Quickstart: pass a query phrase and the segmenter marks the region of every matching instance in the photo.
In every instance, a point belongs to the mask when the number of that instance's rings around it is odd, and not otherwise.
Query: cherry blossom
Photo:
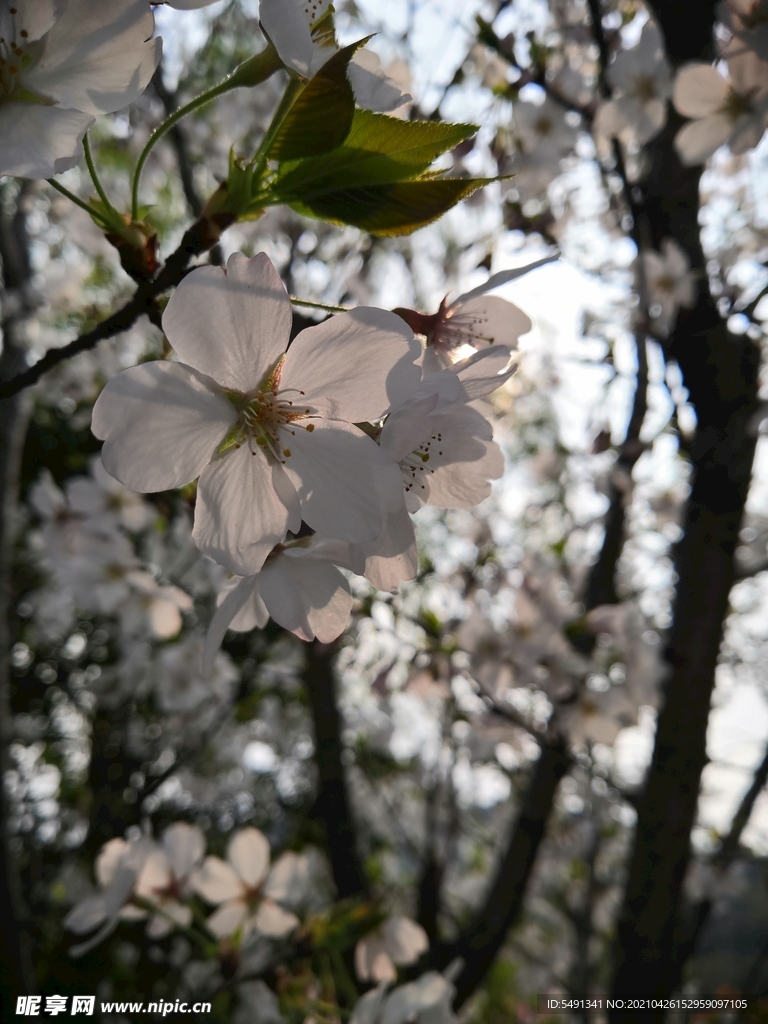
[[[721,145],[728,144],[732,152],[738,155],[757,145],[762,137],[768,115],[768,66],[751,51],[746,51],[729,61],[730,82],[723,77],[715,67],[702,63],[692,63],[682,68],[678,73],[674,86],[674,104],[679,113],[694,120],[679,131],[675,139],[675,146],[682,162],[687,165],[703,164]]]
[[[673,239],[664,239],[661,244],[661,253],[646,251],[642,256],[649,301],[649,310],[655,331],[662,336],[666,336],[674,326],[679,309],[694,307],[697,294],[697,286],[686,254]]]
[[[286,352],[292,321],[291,305],[277,272],[263,253],[251,259],[235,253],[224,269],[211,266],[195,269],[175,291],[162,318],[165,331],[182,362],[151,362],[126,370],[109,382],[94,406],[92,430],[105,441],[102,458],[109,473],[137,491],[154,491],[179,487],[200,475],[193,536],[200,550],[240,576],[253,575],[289,529],[297,533],[302,521],[330,538],[364,542],[380,536],[387,513],[399,507],[400,497],[387,463],[375,443],[353,424],[379,418],[394,404],[399,404],[418,382],[418,344],[399,317],[383,310],[361,307],[301,332]]]
[[[645,144],[661,130],[666,122],[666,105],[672,91],[671,69],[665,55],[660,30],[650,20],[643,28],[638,45],[632,49],[620,51],[608,69],[607,78],[613,90],[612,99],[601,106],[596,115],[595,130],[599,133],[620,138],[625,143]]]
[[[136,899],[150,903],[157,911],[151,914],[146,933],[152,938],[162,938],[173,930],[174,924],[188,926],[192,920],[192,911],[189,905],[183,901],[191,894],[190,877],[202,863],[206,847],[205,835],[196,827],[183,822],[177,822],[167,828],[163,834],[160,844],[149,854],[137,879],[135,893]]]
[[[153,38],[153,17],[146,0],[114,0],[108,4],[97,0],[70,0],[62,5],[50,0],[1,0],[0,5],[0,174],[45,179],[75,166],[83,158],[82,137],[97,115],[119,110],[137,99],[149,82],[160,59],[161,41]]]
[[[409,1021],[415,1024],[456,1024],[458,1019],[453,1012],[452,1005],[455,994],[454,986],[442,975],[436,972],[427,972],[415,981],[396,988],[388,994],[385,984],[380,985],[359,1000],[350,1019],[350,1024],[404,1024]]]
[[[514,186],[521,195],[532,197],[542,195],[561,171],[561,161],[572,153],[579,134],[579,115],[566,111],[558,104],[542,94],[542,102],[519,101],[514,104],[514,135],[516,146],[513,167],[514,175]]]
[[[200,637],[191,635],[178,643],[165,647],[160,654],[155,682],[157,704],[164,713],[172,715],[197,713],[211,707],[217,711],[231,699],[235,684],[241,676],[232,661],[224,652],[215,653],[211,663],[202,671],[203,645]]]
[[[418,959],[429,947],[429,941],[423,928],[406,916],[389,917],[378,930],[367,935],[357,943],[355,950],[355,969],[360,981],[387,982],[395,981],[397,976],[396,967],[415,963]]]
[[[333,7],[329,0],[261,0],[260,10],[261,24],[285,66],[303,79],[309,79],[330,59],[337,50],[332,18]],[[396,82],[385,74],[378,56],[370,50],[362,49],[355,54],[348,68],[348,77],[358,105],[370,110],[385,112],[393,110],[411,101],[412,96],[402,92]]]
[[[718,19],[732,32],[732,38],[723,49],[723,55],[729,59],[744,52],[745,49],[752,50],[763,60],[768,61],[768,0],[726,0],[717,6]]]
[[[201,867],[192,878],[191,884],[197,893],[210,903],[218,904],[218,908],[207,920],[207,926],[216,937],[225,938],[240,932],[244,938],[253,930],[264,936],[278,938],[286,936],[300,923],[294,914],[283,909],[278,901],[284,902],[290,888],[290,876],[295,872],[301,873],[301,864],[295,854],[284,854],[270,872],[270,849],[268,839],[256,828],[245,828],[236,833],[229,842],[226,862],[215,856],[208,856]]]

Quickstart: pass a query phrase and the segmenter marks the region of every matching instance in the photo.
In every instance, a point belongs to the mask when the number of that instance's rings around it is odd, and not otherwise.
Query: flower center
[[[751,90],[748,94],[741,94],[731,89],[721,112],[725,114],[734,122],[744,115],[749,115],[755,113],[752,101],[756,89]]]
[[[431,341],[433,345],[448,351],[457,349],[464,345],[469,345],[476,349],[480,343],[493,344],[496,338],[484,332],[489,318],[481,313],[467,313],[458,309],[454,312],[444,312],[435,329]]]
[[[290,447],[284,445],[285,438],[281,438],[281,430],[295,437],[297,430],[315,431],[314,423],[300,423],[301,420],[316,418],[316,414],[312,408],[301,402],[304,392],[293,389],[279,390],[282,358],[273,371],[264,378],[255,396],[250,396],[235,392],[227,392],[227,396],[239,413],[237,422],[219,447],[220,455],[232,447],[239,449],[245,443],[254,456],[259,448],[270,454],[274,459],[284,465],[292,453]],[[299,396],[296,401],[287,397],[291,392]]]
[[[423,474],[433,474],[435,470],[426,466],[433,455],[442,456],[442,434],[437,432],[422,443],[399,463],[404,487],[407,494],[413,489],[420,490],[426,490],[424,482],[426,478]]]
[[[19,73],[28,67],[32,58],[25,48],[29,33],[25,30],[16,33],[15,22],[17,8],[13,7],[8,10],[10,17],[10,23],[5,19],[5,32],[10,28],[10,39],[0,34],[0,102],[8,100],[17,89]]]
[[[650,75],[644,74],[639,74],[635,80],[633,90],[635,97],[641,102],[649,102],[656,98],[656,92],[654,80]]]

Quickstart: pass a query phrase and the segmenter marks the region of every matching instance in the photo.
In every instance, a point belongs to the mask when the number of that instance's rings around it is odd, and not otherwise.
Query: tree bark
[[[735,575],[734,554],[750,481],[756,439],[748,427],[757,406],[759,352],[746,336],[730,336],[705,285],[707,278],[698,225],[700,168],[682,167],[672,144],[682,121],[671,110],[668,126],[646,150],[649,170],[639,187],[655,245],[670,237],[683,247],[700,282],[696,308],[681,314],[667,352],[679,362],[699,424],[691,451],[692,487],[685,514],[685,532],[674,554],[678,579],[672,625],[665,656],[670,669],[658,722],[653,758],[639,804],[635,840],[624,901],[618,923],[613,994],[667,995],[674,980],[675,938],[680,914],[683,878],[690,859],[690,836],[696,814],[701,774],[706,763],[706,730],[725,615]],[[673,0],[655,5],[672,63],[712,58],[713,1]]]

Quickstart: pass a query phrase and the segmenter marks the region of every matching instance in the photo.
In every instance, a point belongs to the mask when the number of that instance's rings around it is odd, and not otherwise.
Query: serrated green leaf
[[[427,169],[436,157],[452,149],[477,131],[477,126],[466,124],[451,124],[429,121],[406,121],[365,110],[356,110],[351,129],[342,146],[315,159],[284,164],[272,189],[287,201],[302,200],[344,187],[391,183],[415,178]]]
[[[309,81],[284,120],[269,151],[269,158],[279,162],[291,161],[321,155],[337,148],[346,140],[352,126],[355,109],[354,93],[347,77],[347,68],[355,52],[368,41],[364,39],[337,51]]]
[[[436,220],[452,207],[478,189],[496,180],[492,178],[428,178],[416,180],[328,191],[311,199],[297,200],[290,204],[298,213],[335,223],[353,225],[375,235],[386,236],[405,235]]]

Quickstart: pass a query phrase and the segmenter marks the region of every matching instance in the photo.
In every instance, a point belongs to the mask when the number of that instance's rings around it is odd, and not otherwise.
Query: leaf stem
[[[60,193],[65,196],[76,205],[83,209],[93,218],[101,221],[103,227],[109,228],[109,225],[105,217],[94,208],[84,201],[79,198],[53,178],[48,178],[47,182]]]
[[[225,79],[217,85],[204,92],[174,112],[152,132],[139,158],[134,175],[132,187],[132,217],[134,221],[138,219],[139,201],[138,195],[141,176],[145,163],[155,144],[184,117],[229,91],[241,87],[250,87],[260,84],[283,66],[274,48],[271,44],[261,52],[241,65]]]
[[[323,310],[332,313],[342,313],[350,311],[351,307],[332,305],[308,300],[304,300],[290,295],[290,302],[294,305]]]
[[[115,216],[118,220],[122,219],[120,215],[110,201],[102,185],[94,163],[88,135],[86,132],[83,139],[83,145],[85,156],[87,166],[93,183],[99,196],[107,211]]]
[[[260,178],[266,165],[270,149],[284,121],[297,99],[306,86],[306,82],[298,79],[291,79],[288,84],[275,112],[271,122],[253,158],[250,162],[254,169],[253,174],[253,180]]]

